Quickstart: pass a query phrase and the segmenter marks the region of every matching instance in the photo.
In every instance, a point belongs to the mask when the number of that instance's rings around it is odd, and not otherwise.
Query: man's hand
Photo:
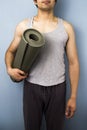
[[[66,118],[70,118],[73,117],[76,110],[76,98],[70,98],[67,103],[66,107],[66,111],[65,112]]]
[[[8,73],[13,80],[17,81],[21,81],[26,78],[27,78],[28,74],[23,71],[19,70],[21,69],[14,68],[10,68],[9,70],[8,68]]]

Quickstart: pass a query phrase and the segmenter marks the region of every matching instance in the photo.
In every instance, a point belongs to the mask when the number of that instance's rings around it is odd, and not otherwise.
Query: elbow
[[[69,62],[69,67],[72,67],[77,69],[80,70],[80,67],[79,60],[75,59],[77,60],[73,60]]]
[[[16,52],[8,48],[5,54],[5,56],[9,54],[14,55],[15,55]]]

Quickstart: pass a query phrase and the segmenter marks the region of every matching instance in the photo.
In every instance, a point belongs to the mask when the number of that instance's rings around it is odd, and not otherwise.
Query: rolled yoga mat
[[[27,73],[30,71],[31,67],[39,53],[41,48],[44,46],[45,42],[43,35],[38,31],[35,29],[28,29],[26,30],[25,30],[22,37],[17,50],[12,66],[13,68],[17,68]],[[15,80],[11,78],[14,82]]]

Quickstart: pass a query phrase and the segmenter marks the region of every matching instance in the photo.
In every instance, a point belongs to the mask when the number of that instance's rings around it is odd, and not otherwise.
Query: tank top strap
[[[63,19],[58,17],[58,24],[63,24]]]
[[[29,20],[28,27],[31,28],[32,28],[33,22],[33,17],[29,18]]]
[[[61,18],[59,18],[59,24],[57,25],[61,25],[60,26],[67,35],[68,36],[67,32],[64,25],[64,20]]]

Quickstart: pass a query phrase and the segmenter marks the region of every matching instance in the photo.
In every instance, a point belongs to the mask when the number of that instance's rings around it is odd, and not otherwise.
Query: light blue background
[[[24,130],[23,115],[22,109],[23,87],[23,82],[18,84],[12,82],[7,74],[5,65],[4,61],[4,57],[6,50],[8,47],[14,35],[15,28],[18,23],[25,18],[30,17],[33,15],[35,15],[37,10],[33,3],[33,0],[14,0],[16,1],[10,0],[2,0],[4,1],[0,1],[0,130]],[[87,130],[87,87],[86,83],[87,79],[87,0],[59,0],[59,2],[57,3],[55,11],[56,15],[61,17],[70,22],[74,27],[76,35],[76,40],[79,58],[80,64],[80,77],[78,93],[77,102],[77,109],[75,117],[69,120],[66,120],[65,125],[65,129],[63,130]],[[44,122],[43,120],[42,126],[42,130],[46,130],[44,129],[45,127]],[[69,92],[69,85],[67,85],[67,88]]]

